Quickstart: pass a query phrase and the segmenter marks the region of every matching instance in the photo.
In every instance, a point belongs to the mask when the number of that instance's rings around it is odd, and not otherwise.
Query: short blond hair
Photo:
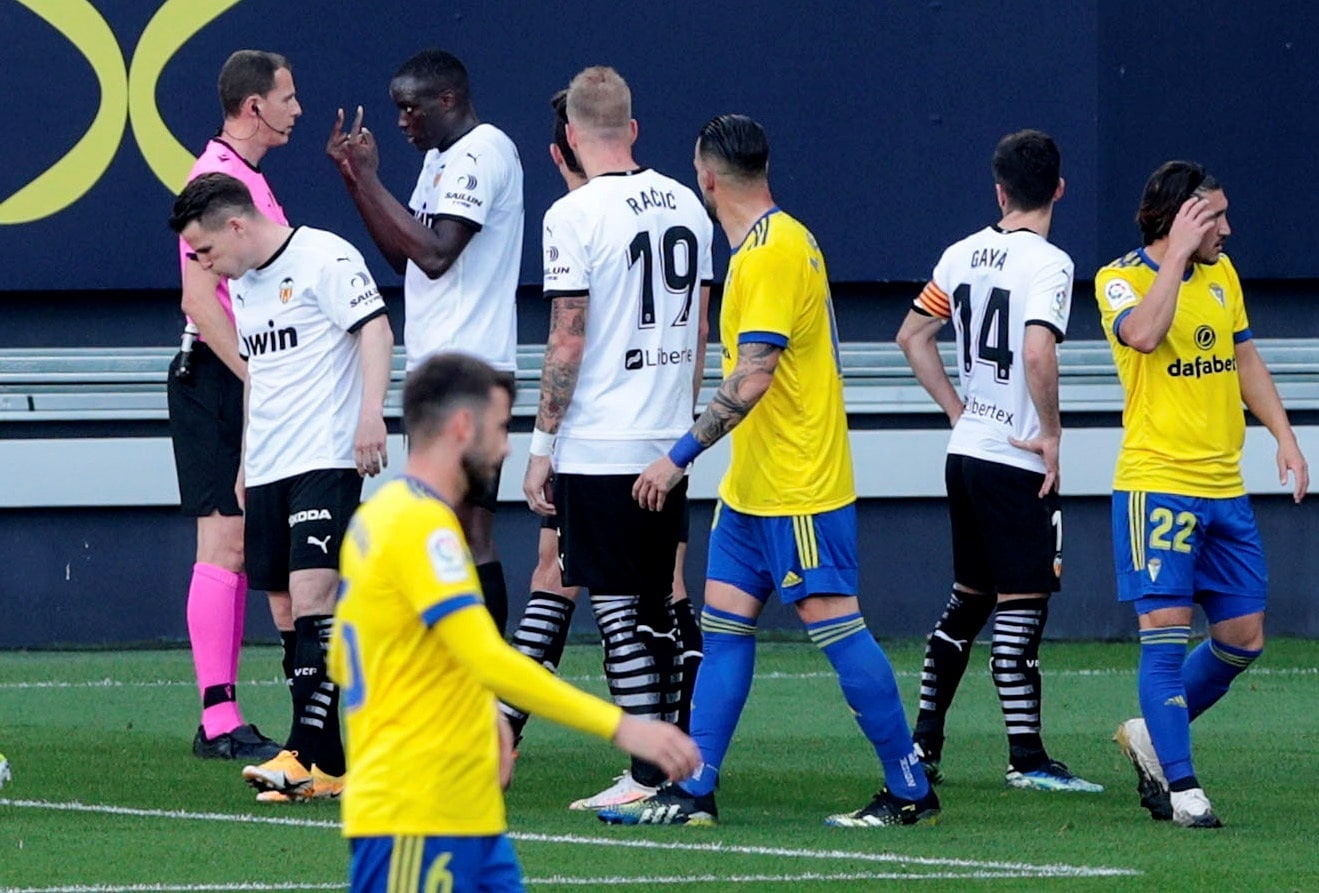
[[[570,83],[567,96],[567,117],[573,126],[603,136],[627,134],[632,119],[630,90],[625,80],[610,66],[594,66],[581,71]]]

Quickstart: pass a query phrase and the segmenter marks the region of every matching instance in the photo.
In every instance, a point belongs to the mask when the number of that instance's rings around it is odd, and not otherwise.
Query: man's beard
[[[477,499],[491,492],[496,484],[497,472],[484,465],[478,456],[469,452],[462,456],[462,468],[466,477],[468,490],[467,497],[468,501]]]

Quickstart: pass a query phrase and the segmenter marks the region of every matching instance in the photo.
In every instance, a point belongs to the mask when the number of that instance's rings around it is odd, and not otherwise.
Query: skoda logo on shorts
[[[467,174],[460,177],[457,181],[457,185],[462,189],[468,191],[474,190],[478,184],[477,177]]]
[[[1200,325],[1195,332],[1195,343],[1200,350],[1209,350],[1216,344],[1216,335],[1213,329],[1207,325]]]

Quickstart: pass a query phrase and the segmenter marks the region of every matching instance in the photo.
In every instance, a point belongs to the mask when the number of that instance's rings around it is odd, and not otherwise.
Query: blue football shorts
[[[785,604],[791,604],[812,595],[856,595],[858,591],[857,526],[855,504],[820,514],[784,516],[756,516],[736,511],[721,502],[717,503],[708,548],[707,578],[735,586],[763,603],[775,589]]]
[[[350,893],[425,893],[432,890],[469,893],[525,893],[520,868],[511,841],[503,834],[490,836],[383,836],[350,838]]]
[[[1137,613],[1144,614],[1162,608],[1201,604],[1211,624],[1265,610],[1268,580],[1262,542],[1248,497],[1206,498],[1142,491],[1114,491],[1112,498],[1112,522],[1115,566],[1120,601],[1134,602]]]

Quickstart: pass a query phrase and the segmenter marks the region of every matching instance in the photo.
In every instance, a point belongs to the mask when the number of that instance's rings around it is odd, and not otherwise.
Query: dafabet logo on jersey
[[[1167,368],[1168,375],[1175,377],[1194,378],[1228,372],[1234,372],[1237,368],[1235,356],[1223,358],[1216,355],[1198,355],[1188,361],[1177,357]],[[1217,339],[1216,334],[1210,325],[1201,325],[1196,329],[1194,336],[1195,346],[1201,350],[1210,350],[1215,346]]]

